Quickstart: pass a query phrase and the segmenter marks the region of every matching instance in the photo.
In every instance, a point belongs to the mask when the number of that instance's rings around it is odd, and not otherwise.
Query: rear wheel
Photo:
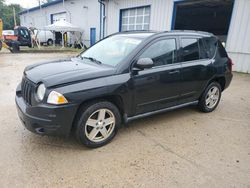
[[[76,137],[80,143],[92,148],[99,147],[104,145],[111,141],[115,136],[120,125],[121,121],[121,117],[119,111],[115,105],[109,102],[105,101],[99,101],[101,102],[92,103],[81,109],[80,110],[76,123]]]
[[[11,48],[11,52],[13,53],[17,53],[21,50],[20,49],[19,45],[14,43],[15,44],[12,44]]]
[[[47,44],[48,46],[52,46],[53,44],[53,40],[52,39],[48,39]]]
[[[199,107],[201,111],[206,112],[211,112],[218,106],[221,96],[221,88],[220,84],[216,82],[212,82],[206,89],[204,93],[202,95],[199,102]]]
[[[0,40],[0,52],[2,48],[2,42]]]

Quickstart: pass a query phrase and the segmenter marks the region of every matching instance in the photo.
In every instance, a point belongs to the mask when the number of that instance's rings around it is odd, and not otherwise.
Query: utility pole
[[[14,23],[14,27],[18,26],[17,25],[16,19],[16,15],[15,8],[13,6],[13,11]]]

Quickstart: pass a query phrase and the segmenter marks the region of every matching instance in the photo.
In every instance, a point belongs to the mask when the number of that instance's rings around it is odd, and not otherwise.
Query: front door
[[[90,28],[90,46],[94,45],[96,42],[96,28]]]
[[[146,69],[139,71],[133,75],[134,87],[134,95],[136,114],[139,114],[152,111],[157,110],[176,105],[178,100],[180,96],[180,73],[181,65],[177,59],[178,52],[177,51],[177,43],[176,38],[161,38],[154,41],[146,47],[145,51],[139,55],[138,59],[143,58],[151,58],[155,64],[153,68]]]

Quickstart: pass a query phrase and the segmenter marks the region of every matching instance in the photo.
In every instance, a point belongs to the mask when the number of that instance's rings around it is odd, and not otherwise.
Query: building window
[[[121,31],[138,30],[149,30],[150,18],[150,6],[144,6],[146,7],[133,8],[129,9],[121,10]]]

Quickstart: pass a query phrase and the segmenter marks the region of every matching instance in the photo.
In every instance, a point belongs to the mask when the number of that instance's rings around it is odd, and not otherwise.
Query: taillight
[[[231,58],[227,58],[229,59],[229,69],[231,73],[232,71],[232,66],[234,65],[232,59]]]

